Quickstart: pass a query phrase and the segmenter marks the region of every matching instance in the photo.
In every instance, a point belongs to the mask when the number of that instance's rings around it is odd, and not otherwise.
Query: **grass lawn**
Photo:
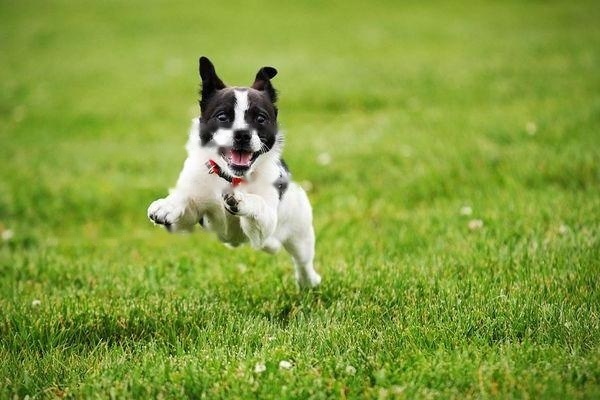
[[[45,398],[525,398],[600,398],[600,6],[594,1],[427,2],[235,2],[224,4],[86,1],[0,1],[0,399]],[[183,148],[190,118],[197,114],[197,56],[209,55],[226,83],[250,84],[259,66],[274,65],[280,72],[273,82],[280,92],[280,123],[287,135],[286,158],[297,180],[310,187],[317,235],[317,268],[324,278],[320,289],[301,293],[295,286],[291,261],[284,253],[272,256],[244,248],[229,252],[210,234],[170,235],[147,221],[146,206],[174,183],[185,156]]]

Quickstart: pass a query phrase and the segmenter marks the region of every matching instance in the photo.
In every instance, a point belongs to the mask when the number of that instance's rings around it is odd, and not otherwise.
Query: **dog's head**
[[[216,73],[214,66],[208,58],[202,56],[199,61],[199,69],[202,85],[200,104],[201,111],[200,124],[200,135],[201,145],[215,152],[215,156],[221,158],[233,175],[241,176],[250,170],[257,160],[269,153],[280,151],[280,140],[277,124],[276,92],[270,81],[277,73],[277,69],[270,67],[264,67],[259,70],[251,87],[232,87],[226,86]]]

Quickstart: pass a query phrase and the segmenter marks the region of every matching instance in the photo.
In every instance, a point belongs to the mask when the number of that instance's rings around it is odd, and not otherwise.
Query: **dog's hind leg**
[[[321,277],[315,270],[313,264],[315,250],[315,237],[312,225],[304,235],[296,236],[283,243],[284,247],[293,258],[295,266],[295,274],[298,285],[302,288],[312,288],[318,286],[321,281]]]

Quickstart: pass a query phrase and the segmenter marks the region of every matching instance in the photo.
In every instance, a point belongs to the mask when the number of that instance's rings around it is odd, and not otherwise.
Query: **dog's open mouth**
[[[226,148],[221,148],[221,155],[231,169],[235,171],[241,172],[245,171],[250,168],[255,159],[255,153],[246,150]]]

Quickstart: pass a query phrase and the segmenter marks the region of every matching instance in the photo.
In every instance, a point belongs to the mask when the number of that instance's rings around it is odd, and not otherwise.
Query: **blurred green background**
[[[599,299],[600,149],[600,8],[595,1],[317,2],[0,1],[0,344],[0,397],[201,397],[457,397],[595,397],[600,395]],[[280,72],[273,82],[280,93],[280,124],[286,135],[285,156],[296,179],[309,189],[317,233],[317,267],[325,279],[322,289],[300,294],[294,286],[291,262],[284,254],[272,257],[246,249],[230,252],[206,233],[170,236],[146,220],[146,207],[174,183],[182,163],[189,120],[197,114],[198,56],[209,56],[226,84],[249,85],[259,67],[272,64]],[[279,360],[292,360],[292,371],[279,370]],[[266,372],[255,372],[256,364],[265,364]]]

